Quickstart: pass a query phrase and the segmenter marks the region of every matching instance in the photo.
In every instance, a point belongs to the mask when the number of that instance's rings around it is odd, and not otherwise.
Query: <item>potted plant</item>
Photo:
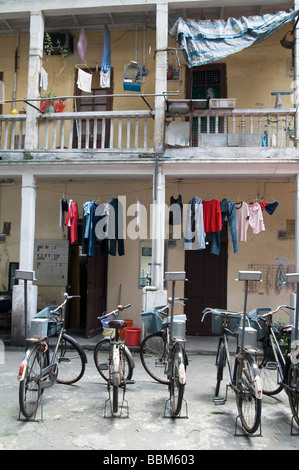
[[[41,97],[45,98],[45,99],[41,101],[41,103],[40,110],[43,112],[55,112],[55,105],[57,101],[55,98],[55,95],[52,93],[42,93]]]
[[[41,92],[41,98],[46,98],[41,101],[41,105],[40,108],[42,112],[62,112],[65,107],[65,100],[61,99],[57,99],[55,94],[52,91],[55,80],[56,80],[65,68],[68,57],[68,50],[63,48],[59,40],[57,40],[57,47],[59,48],[63,61],[63,65],[57,75],[55,72],[54,65],[51,59],[50,62],[52,66],[53,75],[52,82],[50,88],[50,92]],[[48,57],[48,61],[51,57],[54,51],[53,43],[49,34],[45,32],[44,48]]]

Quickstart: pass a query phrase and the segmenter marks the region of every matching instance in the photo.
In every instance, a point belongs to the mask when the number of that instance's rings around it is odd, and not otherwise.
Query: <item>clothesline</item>
[[[122,206],[118,198],[112,197],[107,203],[98,205],[95,200],[86,201],[83,205],[82,243],[82,254],[87,254],[90,256],[94,256],[95,245],[97,240],[101,242],[101,254],[105,255],[109,254],[115,256],[117,251],[119,256],[125,255],[124,246],[124,242],[122,220]],[[71,244],[77,244],[79,239],[78,228],[79,216],[78,203],[71,199],[68,201],[61,198],[60,205],[60,216],[59,223],[61,228],[64,229],[64,212],[67,212],[65,224],[69,229],[70,233],[70,238]],[[101,224],[97,231],[98,222]]]
[[[236,203],[225,198],[220,201],[216,199],[203,200],[195,195],[188,203],[187,219],[184,240],[184,250],[191,250],[206,249],[206,234],[209,233],[211,237],[211,241],[210,254],[220,255],[221,233],[224,222],[227,218],[235,253],[239,253],[238,242],[247,242],[247,232],[250,225],[255,235],[266,230],[263,218],[263,210],[266,210],[271,216],[279,204],[276,200],[273,204],[265,201],[247,203],[243,201]],[[181,195],[176,199],[172,196],[170,200],[172,207],[178,206],[181,212],[183,205]],[[176,224],[173,219],[171,221],[172,226]],[[179,217],[178,222],[180,223]]]

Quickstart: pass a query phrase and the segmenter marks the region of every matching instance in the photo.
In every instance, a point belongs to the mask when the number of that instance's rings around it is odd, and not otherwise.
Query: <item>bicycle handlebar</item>
[[[263,320],[267,318],[265,317],[271,316],[275,313],[281,309],[282,309],[286,308],[291,310],[295,310],[295,307],[290,306],[286,305],[280,305],[274,310],[272,310],[261,315],[259,315],[259,318],[263,319]]]
[[[158,310],[158,312],[164,315],[166,315],[168,314],[163,311],[167,310],[170,306],[171,307],[172,298],[170,297],[169,296],[168,300],[170,303],[166,305],[162,308]],[[174,302],[181,303],[181,305],[185,305],[181,302],[189,300],[186,298],[174,298]]]
[[[210,307],[206,307],[202,312],[202,318],[201,322],[203,322],[206,314],[209,313],[213,313],[221,315],[221,314],[225,314],[230,316],[239,315],[243,314],[243,312],[237,312],[229,311],[221,309],[215,309]]]
[[[111,312],[106,313],[104,312],[101,317],[100,315],[98,318],[100,320],[104,319],[111,315],[116,314],[120,311],[122,311],[127,308],[131,307],[131,304],[128,304],[124,306],[120,305],[117,306],[117,309],[111,311]]]
[[[79,295],[75,295],[71,296],[66,293],[63,294],[63,295],[65,298],[61,305],[60,305],[55,309],[51,311],[50,310],[50,314],[54,314],[59,312],[58,311],[62,309],[66,304],[68,300],[75,298],[81,298],[81,296]]]

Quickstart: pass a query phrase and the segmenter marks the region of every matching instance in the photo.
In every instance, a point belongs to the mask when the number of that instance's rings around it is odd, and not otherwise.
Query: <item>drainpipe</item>
[[[148,291],[157,291],[157,287],[155,286],[144,286],[142,290],[142,311],[143,313],[146,309],[146,295]],[[141,341],[143,340],[144,336],[145,328],[143,323],[142,321],[141,334]]]
[[[13,107],[14,109],[15,105],[17,86],[18,68],[18,63],[19,55],[18,57],[19,47],[19,40],[20,34],[17,30],[16,35],[16,40],[15,55],[14,74],[13,96]]]

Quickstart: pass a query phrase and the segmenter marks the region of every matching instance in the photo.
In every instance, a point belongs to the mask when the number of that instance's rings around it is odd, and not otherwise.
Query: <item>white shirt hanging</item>
[[[86,72],[81,69],[78,69],[78,74],[77,85],[79,89],[85,92],[91,92],[91,86],[92,78],[92,74],[90,74]]]

